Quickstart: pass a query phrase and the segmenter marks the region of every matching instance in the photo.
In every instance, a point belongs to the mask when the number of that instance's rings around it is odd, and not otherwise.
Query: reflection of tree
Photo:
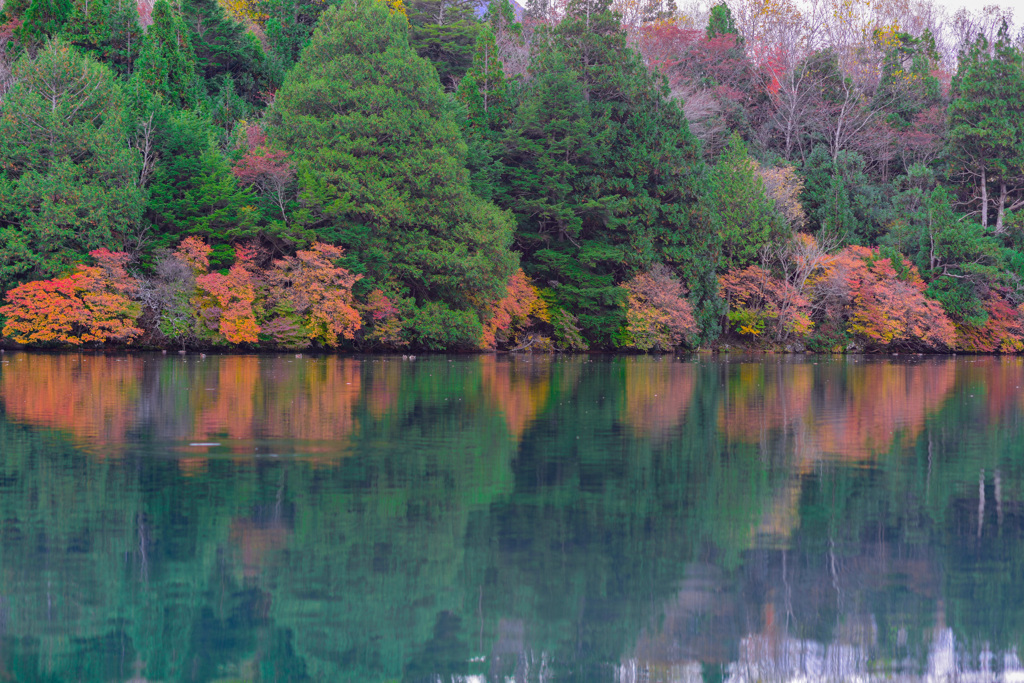
[[[94,413],[21,409],[19,399],[33,396],[10,353],[0,381],[0,611],[0,655],[15,680],[126,680],[137,670],[149,680],[417,680],[468,674],[536,681],[542,668],[555,680],[667,680],[693,677],[780,680],[803,674],[922,673],[941,655],[963,670],[975,667],[986,640],[998,655],[1021,643],[1024,557],[1024,416],[1012,391],[1018,367],[1013,360],[889,363],[789,361],[759,364],[639,359],[545,361],[486,358],[392,361],[331,358],[144,358],[141,366],[115,364],[91,377],[58,358],[25,368],[70,394],[103,393],[103,371],[127,396],[105,414],[122,415],[106,436],[122,457],[99,459],[79,446],[100,444]],[[347,458],[160,458],[166,443],[194,439],[285,443],[347,454]],[[822,444],[861,429],[871,432],[854,449],[829,451]]]
[[[538,361],[531,358],[522,359],[500,360],[493,355],[481,357],[480,361],[484,391],[488,397],[504,415],[510,435],[515,439],[519,439],[524,431],[544,407],[549,397],[550,390],[549,381],[551,366],[550,360],[542,357]]]
[[[77,354],[56,355],[10,354],[0,377],[0,396],[9,419],[62,431],[68,434],[80,445],[98,447],[97,452],[102,455],[108,452],[108,447],[119,448],[138,417],[139,385],[143,370],[143,361],[134,357],[115,358],[97,355]]]
[[[665,439],[684,421],[693,393],[696,372],[693,365],[674,362],[670,359],[658,358],[644,358],[635,360],[625,366],[625,395],[622,419],[633,429],[637,436]]]

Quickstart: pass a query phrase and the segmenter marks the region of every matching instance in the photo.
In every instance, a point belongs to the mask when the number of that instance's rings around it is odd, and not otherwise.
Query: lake
[[[1024,362],[1021,358],[896,356],[470,357],[372,357],[35,354],[7,352],[0,365],[0,681],[568,681],[591,682],[905,680],[1024,680],[1024,464]]]

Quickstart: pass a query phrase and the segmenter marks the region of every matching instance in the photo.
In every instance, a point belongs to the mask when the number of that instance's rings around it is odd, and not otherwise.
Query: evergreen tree
[[[958,170],[976,184],[980,191],[982,227],[988,227],[990,218],[989,183],[999,192],[995,198],[996,217],[995,230],[1003,232],[1007,197],[1024,176],[1024,76],[1021,53],[1012,43],[1005,21],[998,33],[996,41],[991,47],[982,34],[961,58],[957,75],[953,82],[953,98],[949,108],[949,140]]]
[[[130,75],[134,61],[141,50],[144,34],[138,20],[138,12],[134,3],[105,0],[85,0],[77,4],[61,32],[62,39],[123,75]]]
[[[889,122],[900,128],[908,128],[914,121],[915,116],[926,108],[939,104],[941,97],[939,80],[931,74],[938,66],[939,59],[933,35],[927,29],[917,38],[905,32],[876,31],[875,42],[885,51],[880,82],[875,92],[873,103],[875,108],[881,108],[890,112]]]
[[[742,268],[757,263],[761,249],[768,244],[782,242],[789,231],[784,219],[776,210],[774,203],[765,193],[763,183],[757,173],[756,162],[748,156],[746,146],[738,135],[734,134],[710,176],[710,201],[719,220],[719,227],[722,237],[722,268]]]
[[[502,295],[517,262],[509,250],[512,228],[507,214],[471,193],[464,163],[466,151],[452,109],[429,62],[416,56],[409,45],[407,20],[378,0],[368,0],[325,11],[310,44],[284,83],[269,114],[269,136],[292,153],[298,168],[300,198],[306,208],[296,219],[313,237],[345,246],[349,269],[366,274],[362,287],[381,287],[390,295],[405,297],[406,305],[423,307],[432,301],[431,310],[478,311]],[[422,334],[419,341],[429,347],[429,334]],[[446,314],[427,316],[431,320],[444,319]],[[449,321],[466,317],[448,316]]]
[[[153,108],[154,134],[153,152],[158,160],[148,186],[149,194],[145,217],[154,226],[155,237],[151,248],[172,248],[188,235],[203,236],[215,250],[214,256],[226,254],[229,259],[233,250],[228,246],[233,242],[248,240],[258,236],[259,217],[250,209],[255,200],[250,191],[239,188],[228,163],[216,145],[216,130],[202,114],[155,103]],[[223,263],[213,262],[214,267],[222,267]]]
[[[714,6],[710,9],[708,26],[706,32],[708,39],[717,37],[715,36],[732,34],[737,36],[738,42],[742,42],[732,14],[727,4],[723,2]]]
[[[5,289],[26,279],[57,275],[95,248],[117,248],[138,228],[144,197],[138,186],[140,156],[128,147],[126,118],[120,90],[110,70],[55,39],[33,60],[24,55],[15,68],[18,81],[5,95],[0,123],[0,288]]]
[[[195,107],[205,99],[205,89],[196,76],[196,57],[186,28],[180,15],[167,0],[156,0],[152,14],[152,24],[147,31],[141,53],[135,66],[137,75],[148,90],[161,96],[166,102],[175,106]]]
[[[264,53],[255,35],[246,31],[244,26],[230,18],[216,0],[182,0],[181,7],[182,20],[188,32],[189,42],[194,50],[196,72],[204,81],[210,95],[215,95],[223,89],[230,77],[231,85],[246,99],[251,102],[255,101],[261,90],[271,89],[267,77]]]
[[[455,95],[466,108],[463,124],[463,131],[468,147],[467,161],[473,193],[489,200],[495,195],[495,185],[500,178],[501,166],[498,160],[500,155],[502,138],[511,113],[508,86],[498,53],[495,37],[489,26],[485,24],[478,37],[473,63],[461,81]]]
[[[603,0],[582,0],[571,3],[566,17],[547,38],[535,36],[538,53],[532,70],[536,77],[523,96],[505,140],[504,171],[496,201],[518,214],[517,244],[524,250],[524,268],[536,281],[547,284],[550,302],[577,316],[587,339],[604,346],[614,344],[624,326],[621,283],[654,264],[665,263],[679,272],[688,288],[704,332],[710,335],[719,316],[715,273],[718,237],[701,202],[706,178],[699,147],[679,106],[670,100],[662,77],[652,74],[629,47],[617,16]]]
[[[442,85],[447,89],[454,89],[472,62],[479,25],[474,13],[476,3],[471,0],[413,0],[409,7],[408,16],[411,27],[410,43],[419,56],[429,60],[437,70]]]
[[[21,43],[33,52],[49,38],[57,36],[63,26],[72,13],[73,7],[71,0],[31,0],[23,12],[21,26],[16,30],[16,35]]]

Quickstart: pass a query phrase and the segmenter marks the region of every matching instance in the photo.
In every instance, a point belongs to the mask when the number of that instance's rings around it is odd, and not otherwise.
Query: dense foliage
[[[1013,352],[1024,349],[1024,58],[1008,14],[959,12],[945,29],[933,11],[879,3],[869,15],[837,0],[819,24],[784,6],[716,6],[685,16],[615,0],[477,4],[463,0],[366,0],[304,4],[294,0],[140,0],[135,7],[105,0],[9,0],[0,11],[0,288],[7,292],[5,335],[21,344],[92,344],[460,350],[504,348],[665,350],[727,343],[782,348]],[[87,316],[74,323],[44,314],[100,290],[98,248],[119,255],[122,331],[101,334]],[[327,299],[281,293],[306,289],[308,272],[318,273]],[[203,252],[201,269],[183,266],[183,251]]]

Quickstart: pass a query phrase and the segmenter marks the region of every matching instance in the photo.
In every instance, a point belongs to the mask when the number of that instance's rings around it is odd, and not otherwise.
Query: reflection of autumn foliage
[[[273,523],[266,525],[259,525],[248,519],[236,519],[231,522],[230,539],[241,551],[243,572],[246,578],[251,578],[259,575],[268,555],[286,547],[291,531],[281,523]]]
[[[794,451],[801,468],[808,467],[822,457],[836,456],[857,460],[871,457],[890,448],[897,435],[913,440],[924,427],[926,417],[939,409],[955,384],[956,366],[950,363],[917,365],[880,363],[850,364],[844,368],[845,382],[815,382],[814,366],[807,364],[783,366],[776,372],[769,372],[764,364],[746,364],[741,366],[719,413],[719,425],[728,438],[755,444],[767,438],[774,431],[787,428],[800,439]]]
[[[815,450],[824,455],[833,455],[849,459],[863,459],[888,450],[898,433],[905,440],[912,440],[923,430],[926,417],[939,409],[954,386],[956,367],[953,361],[939,364],[908,365],[883,363],[869,363],[852,366],[847,370],[845,386],[841,388],[837,383],[829,383],[819,404],[815,404],[811,436]]]
[[[498,359],[492,355],[480,358],[483,388],[487,397],[504,415],[510,435],[517,441],[547,403],[550,391],[550,376],[551,368],[549,362],[533,362],[525,363]]]
[[[692,364],[667,361],[636,359],[627,363],[625,370],[625,400],[621,418],[637,435],[654,439],[666,439],[673,430],[682,424],[692,399],[695,385],[695,370]]]
[[[201,398],[196,410],[195,431],[190,438],[201,441],[214,441],[223,434],[234,440],[273,439],[304,441],[345,441],[354,427],[353,410],[359,398],[361,382],[358,361],[331,357],[316,361],[289,363],[283,359],[265,360],[255,356],[220,357],[216,384],[207,396]]]
[[[14,356],[0,376],[0,392],[7,418],[64,432],[80,445],[115,446],[123,443],[137,416],[140,379],[144,362],[133,358],[116,359],[99,356],[58,355],[24,355]]]
[[[847,331],[872,348],[945,349],[955,344],[955,329],[937,301],[926,299],[924,293],[926,287],[915,266],[905,259],[895,264],[888,258],[882,258],[878,250],[859,246],[850,246],[827,261],[823,269],[808,280],[812,299],[823,312],[826,321],[844,325]]]
[[[665,266],[658,266],[648,272],[638,273],[635,277],[622,285],[628,294],[626,315],[628,332],[633,346],[642,351],[654,349],[667,350],[679,345],[699,330],[690,304],[686,297],[686,291],[680,280]]]
[[[805,335],[811,330],[810,305],[806,298],[791,284],[785,280],[776,278],[757,266],[751,266],[744,269],[735,269],[719,277],[722,294],[729,308],[728,319],[738,334],[782,340],[790,334]]]
[[[516,334],[528,328],[530,316],[543,320],[547,320],[546,306],[523,271],[519,269],[509,280],[505,297],[491,305],[490,317],[484,325],[480,347],[486,349],[493,349],[497,344],[499,335],[505,341],[516,342]]]
[[[1024,407],[1024,360],[1019,357],[980,357],[962,361],[958,373],[958,380],[972,393],[985,394],[987,406],[984,414],[992,424],[1011,418],[1014,413],[1020,413]]]
[[[100,266],[78,266],[78,271],[67,277],[27,283],[7,292],[8,304],[0,308],[0,313],[7,318],[2,333],[23,344],[52,343],[78,345],[92,342],[129,341],[143,331],[135,325],[142,308],[127,297],[134,291],[134,282],[125,272],[126,255],[102,249],[90,253]]]
[[[744,363],[737,368],[734,380],[730,384],[730,390],[719,411],[719,426],[728,439],[749,442],[757,442],[773,430],[790,427],[807,418],[814,386],[813,366],[801,364],[770,365],[762,363]]]
[[[965,351],[979,353],[1011,353],[1024,351],[1024,305],[1015,307],[1007,298],[1004,292],[992,290],[984,306],[989,317],[985,324],[979,327],[967,324],[956,324],[956,347]]]

